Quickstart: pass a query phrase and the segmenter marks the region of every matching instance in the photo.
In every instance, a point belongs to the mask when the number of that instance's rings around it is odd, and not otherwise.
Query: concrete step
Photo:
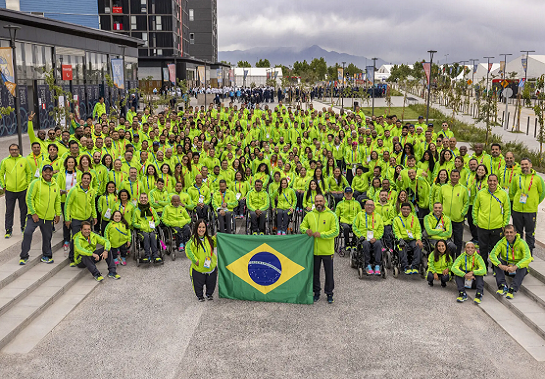
[[[0,316],[36,289],[43,283],[69,264],[69,258],[54,258],[54,263],[50,264],[40,263],[35,265],[10,283],[4,287],[0,289]],[[57,256],[62,255],[57,252]]]
[[[41,257],[41,247],[42,241],[40,231],[35,231],[33,238],[33,244],[31,245],[31,249],[29,253],[30,257],[26,265],[21,266],[19,263],[20,245],[15,255],[0,265],[0,290],[28,271],[38,263]],[[64,257],[64,251],[61,256],[57,251],[61,248],[63,243],[62,234],[62,230],[53,234],[51,245],[52,247],[52,251],[55,252],[54,258]],[[13,245],[11,245],[6,249],[11,249]]]
[[[545,309],[543,307],[522,291],[517,292],[512,300],[505,299],[505,296],[496,295],[497,287],[495,279],[492,275],[485,276],[485,287],[491,295],[499,301],[538,335],[542,338],[545,338]]]
[[[15,304],[2,315],[0,317],[0,324],[3,328],[0,328],[0,350],[4,347],[19,333],[60,297],[82,277],[89,274],[88,270],[84,270],[77,268],[72,268],[67,265],[20,301]],[[94,280],[90,277],[89,280]]]
[[[49,333],[79,304],[90,294],[99,283],[95,281],[85,269],[82,269],[86,273],[76,283],[63,294],[51,305],[39,315],[10,342],[1,350],[2,353],[9,354],[27,354]]]
[[[516,315],[494,296],[485,296],[479,307],[501,327],[523,348],[537,361],[541,362],[545,362],[545,339],[539,335]],[[474,291],[469,291],[470,298],[474,295]]]
[[[537,257],[534,257],[534,261],[530,264],[530,275],[531,275],[539,280],[543,283],[545,283],[545,261]]]
[[[520,292],[523,293],[538,304],[543,309],[545,310],[545,283],[540,280],[532,275],[527,275],[524,280],[520,289]]]

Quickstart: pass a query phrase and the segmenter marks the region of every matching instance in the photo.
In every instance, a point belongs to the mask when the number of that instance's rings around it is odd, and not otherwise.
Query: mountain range
[[[323,57],[329,66],[333,66],[337,63],[341,64],[346,61],[346,65],[352,63],[362,70],[368,65],[372,65],[373,61],[365,56],[359,56],[333,51],[328,51],[316,45],[307,48],[279,47],[258,47],[245,50],[223,51],[219,51],[217,60],[229,62],[234,65],[239,61],[248,61],[254,68],[256,63],[260,59],[268,59],[272,65],[281,64],[287,66],[292,65],[296,61],[301,61],[305,60],[309,63],[315,58]],[[376,63],[377,70],[382,65],[388,63],[379,58]]]

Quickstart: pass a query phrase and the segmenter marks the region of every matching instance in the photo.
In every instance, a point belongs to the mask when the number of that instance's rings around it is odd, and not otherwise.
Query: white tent
[[[545,74],[545,55],[529,55],[527,65],[527,79],[540,77],[540,76]],[[527,57],[524,54],[508,62],[505,69],[508,78],[510,77],[509,73],[516,72],[515,78],[520,79],[525,78],[525,73],[522,64],[522,59]],[[494,75],[498,77],[502,75],[499,69],[499,63],[498,66],[492,73]]]
[[[276,75],[276,82],[281,85],[283,76],[282,69],[278,67],[274,68],[257,68],[253,67],[247,68],[237,68],[239,67],[235,68],[234,67],[235,85],[240,87],[244,86],[249,87],[253,82],[257,86],[265,86],[268,78],[274,79]],[[246,70],[246,78],[243,78]]]
[[[378,81],[383,81],[387,79],[388,79],[391,74],[391,71],[394,66],[389,64],[387,65],[382,65],[375,73],[375,80]],[[414,65],[408,65],[412,70],[413,66]]]
[[[488,68],[487,67],[488,63],[478,63],[476,72],[473,75],[473,69],[474,69],[473,65],[465,65],[470,71],[465,75],[465,80],[471,79],[475,83],[479,83],[482,79],[486,80],[487,72]],[[499,69],[499,63],[492,63],[492,67],[489,75],[489,79],[493,78],[492,77],[492,72],[497,69]],[[464,78],[463,72],[455,80],[463,80]]]

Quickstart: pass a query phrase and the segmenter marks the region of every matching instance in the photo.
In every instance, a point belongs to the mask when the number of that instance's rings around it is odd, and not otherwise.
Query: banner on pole
[[[500,67],[498,73],[499,74],[504,74],[505,66],[506,62],[504,61],[500,61]]]
[[[124,89],[124,80],[123,59],[121,58],[113,58],[115,59],[111,59],[112,75],[112,77],[115,87],[119,89]]]
[[[526,81],[523,77],[522,79],[520,79],[519,83],[518,87],[519,85],[519,88],[524,88],[525,82]]]
[[[246,79],[248,75],[249,71],[250,70],[244,70],[244,79]]]
[[[489,74],[493,66],[493,63],[488,63],[488,72]]]
[[[2,47],[0,50],[0,75],[2,83],[4,84],[12,96],[15,97],[16,95],[16,84],[14,78],[14,72],[12,51],[12,47]]]
[[[431,66],[430,62],[423,62],[422,64],[425,74],[426,74],[427,82],[428,86],[430,83],[431,70]]]
[[[373,81],[374,77],[374,66],[366,66],[367,79],[371,81]]]
[[[476,73],[478,68],[478,64],[474,64],[473,69],[473,73]]]
[[[344,84],[344,69],[342,68],[338,68],[338,81],[343,81]]]
[[[168,67],[169,75],[169,79],[174,85],[176,82],[176,65],[174,64],[168,64],[167,67]]]
[[[527,69],[527,58],[522,58],[521,61],[521,63],[525,73],[526,73]]]
[[[197,68],[198,74],[198,78],[202,85],[204,83],[205,77],[205,66],[198,66]]]

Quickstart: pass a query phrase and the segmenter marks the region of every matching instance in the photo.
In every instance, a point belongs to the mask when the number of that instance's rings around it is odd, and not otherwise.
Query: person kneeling
[[[384,232],[384,228],[382,218],[380,214],[374,212],[375,208],[374,200],[367,200],[364,205],[364,211],[357,214],[353,222],[353,229],[354,233],[359,239],[363,250],[364,258],[364,264],[368,275],[381,275],[382,247],[381,239]],[[373,259],[375,264],[375,268],[373,271],[371,264],[371,249],[373,252]]]
[[[95,263],[103,259],[107,262],[109,272],[108,277],[115,279],[120,279],[120,276],[116,272],[116,267],[114,263],[113,258],[109,251],[111,247],[110,242],[106,239],[91,231],[91,224],[85,220],[81,225],[81,230],[73,237],[74,245],[74,261],[79,268],[87,268],[91,273],[96,281],[100,282],[104,280],[100,272]],[[97,254],[97,244],[100,244],[104,246],[104,250],[101,254]]]
[[[453,257],[452,259],[453,252],[448,248],[445,240],[441,239],[436,241],[434,251],[429,255],[428,260],[427,280],[430,286],[434,286],[434,280],[436,281],[441,280],[441,287],[446,287],[447,282],[450,280],[450,270],[453,263]]]
[[[498,287],[497,293],[501,296],[505,295],[507,299],[513,299],[515,291],[516,293],[521,285],[525,276],[528,272],[528,266],[533,259],[531,256],[528,244],[517,233],[515,227],[510,224],[505,227],[504,236],[495,246],[490,254],[490,261],[492,262]],[[514,277],[511,285],[508,289],[506,282],[505,273]]]
[[[456,301],[462,303],[468,299],[466,289],[472,288],[476,288],[476,294],[474,300],[475,304],[480,304],[482,300],[484,285],[484,281],[483,277],[486,273],[487,269],[483,259],[480,254],[476,254],[475,245],[471,242],[467,242],[465,246],[465,250],[455,261],[451,269],[456,278],[456,282],[459,293]]]

